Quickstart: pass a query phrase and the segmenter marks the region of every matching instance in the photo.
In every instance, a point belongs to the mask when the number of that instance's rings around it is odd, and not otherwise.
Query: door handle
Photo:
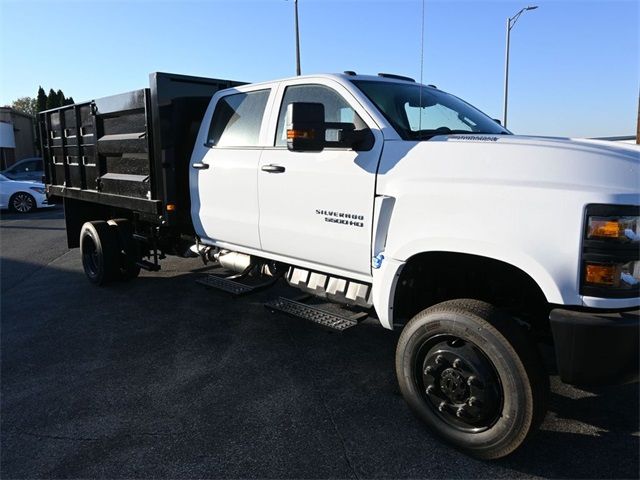
[[[210,165],[203,162],[199,162],[192,164],[192,166],[195,169],[208,169]]]
[[[284,166],[274,165],[265,165],[261,167],[261,170],[270,173],[282,173],[286,170]]]

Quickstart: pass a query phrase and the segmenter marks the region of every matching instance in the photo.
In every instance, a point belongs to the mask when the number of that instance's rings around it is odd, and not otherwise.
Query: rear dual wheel
[[[85,222],[80,233],[80,247],[84,271],[88,279],[94,284],[103,285],[115,280],[135,278],[139,273],[140,269],[136,264],[137,252],[132,229],[128,220],[124,219],[116,219],[118,220]]]
[[[140,268],[137,264],[137,261],[140,256],[137,244],[133,237],[133,227],[128,219],[111,219],[107,223],[111,226],[117,228],[120,251],[119,260],[119,278],[125,280],[136,278],[140,272]]]
[[[398,343],[396,354],[396,370],[401,391],[410,408],[435,433],[453,445],[471,455],[483,459],[494,459],[506,456],[519,447],[539,425],[544,418],[548,393],[548,378],[536,350],[515,320],[488,304],[474,300],[455,300],[438,304],[419,313],[405,326]]]

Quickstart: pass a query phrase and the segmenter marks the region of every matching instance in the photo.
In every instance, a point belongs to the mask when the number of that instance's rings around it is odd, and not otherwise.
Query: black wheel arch
[[[416,254],[408,259],[398,279],[393,301],[394,325],[403,325],[420,311],[445,301],[463,298],[473,299],[485,302],[507,311],[544,333],[549,331],[548,314],[551,308],[542,290],[531,276],[519,268],[502,261],[487,257],[463,253],[438,251]]]

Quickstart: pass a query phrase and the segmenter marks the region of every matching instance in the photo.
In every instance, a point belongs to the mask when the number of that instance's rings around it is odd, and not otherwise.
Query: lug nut
[[[456,416],[460,418],[461,417],[464,415],[465,411],[464,412],[464,407],[459,407],[456,411]]]
[[[482,388],[482,383],[478,380],[476,376],[472,375],[473,376],[468,377],[467,381],[467,385],[479,388]]]
[[[446,359],[442,355],[438,355],[435,360],[436,363],[441,365],[445,363],[446,363]]]
[[[473,396],[468,399],[467,404],[470,406],[478,406],[480,402],[479,401],[475,396]]]
[[[463,364],[462,360],[458,358],[456,358],[453,363],[453,367],[456,368],[461,368]]]
[[[429,385],[426,389],[426,393],[429,394],[433,393],[435,390],[435,389],[434,385]]]
[[[426,367],[424,371],[425,374],[429,375],[433,374],[433,373],[435,369],[433,366],[430,365]]]
[[[445,403],[444,401],[439,404],[438,409],[441,413],[442,412],[445,410],[446,406],[446,401]]]

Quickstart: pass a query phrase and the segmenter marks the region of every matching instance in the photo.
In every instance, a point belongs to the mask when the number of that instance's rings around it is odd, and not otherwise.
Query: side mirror
[[[324,105],[320,103],[295,102],[288,105],[287,110],[287,123],[286,127],[287,137],[287,146],[288,150],[301,152],[306,151],[323,151],[325,144],[325,136],[326,134]]]
[[[502,125],[502,123],[500,119],[493,119],[497,124]]]

